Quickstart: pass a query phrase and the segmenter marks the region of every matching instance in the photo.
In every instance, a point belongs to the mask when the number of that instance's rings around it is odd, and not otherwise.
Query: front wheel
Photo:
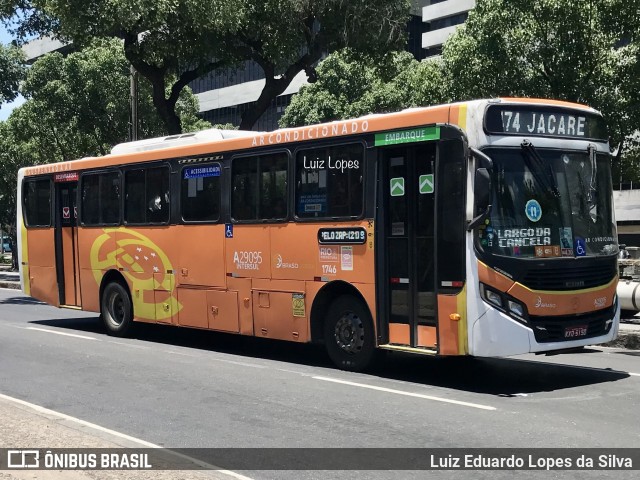
[[[120,282],[111,282],[105,288],[102,295],[101,304],[101,316],[104,324],[109,335],[118,336],[126,336],[130,330],[133,322],[133,313],[132,302],[128,291]]]
[[[352,371],[361,371],[365,369],[371,364],[375,351],[375,338],[372,320],[368,311],[361,301],[350,295],[344,295],[339,297],[330,305],[324,325],[324,339],[328,354],[332,361],[341,369]]]

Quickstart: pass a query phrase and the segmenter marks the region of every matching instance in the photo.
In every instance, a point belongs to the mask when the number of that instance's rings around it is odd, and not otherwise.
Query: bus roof
[[[548,105],[588,111],[594,113],[599,113],[586,105],[556,100],[506,97],[488,100],[474,100],[449,104],[410,108],[398,112],[381,114],[372,114],[357,118],[307,126],[281,129],[270,132],[210,129],[193,133],[154,138],[119,144],[114,147],[109,155],[98,157],[88,157],[71,161],[23,168],[24,175],[33,175],[82,170],[90,168],[102,168],[129,163],[153,161],[174,158],[221,154],[228,151],[238,151],[265,146],[277,147],[292,142],[302,142],[412,127],[421,125],[438,124],[451,124],[466,128],[466,110],[473,108],[480,108],[490,103],[495,104],[503,103]]]

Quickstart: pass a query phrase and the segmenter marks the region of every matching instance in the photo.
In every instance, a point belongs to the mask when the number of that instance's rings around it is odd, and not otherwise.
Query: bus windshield
[[[492,208],[488,223],[478,231],[477,246],[484,253],[511,257],[532,258],[603,256],[618,254],[616,229],[613,215],[610,155],[590,151],[538,149],[526,143],[519,148],[492,148],[484,151],[494,161],[492,184]]]

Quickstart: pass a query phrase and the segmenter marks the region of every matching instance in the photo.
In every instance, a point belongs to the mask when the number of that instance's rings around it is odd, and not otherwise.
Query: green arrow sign
[[[434,183],[433,174],[428,174],[426,175],[421,175],[419,178],[419,194],[430,194],[434,192]]]
[[[398,177],[390,179],[390,192],[391,196],[395,197],[400,196],[404,196],[405,192],[405,185],[403,177]]]

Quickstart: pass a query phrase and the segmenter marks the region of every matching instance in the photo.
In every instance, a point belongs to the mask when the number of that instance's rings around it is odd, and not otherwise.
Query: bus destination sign
[[[489,107],[486,114],[485,125],[488,133],[504,134],[528,136],[542,136],[607,141],[608,137],[606,127],[603,120],[600,116],[588,112],[555,107],[493,105]]]
[[[350,245],[358,245],[366,243],[366,229],[359,227],[346,227],[344,228],[322,228],[318,230],[318,243],[322,245],[333,244]]]

